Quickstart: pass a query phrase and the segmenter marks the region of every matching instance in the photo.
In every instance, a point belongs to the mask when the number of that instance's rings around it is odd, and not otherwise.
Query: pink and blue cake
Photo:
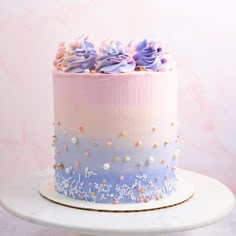
[[[158,41],[144,39],[132,41],[127,46],[117,41],[111,40],[103,41],[97,50],[94,42],[87,35],[75,40],[61,43],[54,62],[55,68],[53,75],[54,99],[54,119],[55,134],[52,139],[55,147],[55,188],[58,193],[70,198],[77,199],[83,202],[92,202],[102,204],[119,204],[146,203],[159,200],[171,195],[176,191],[176,170],[179,154],[177,128],[177,76],[175,67],[172,59],[164,44]]]

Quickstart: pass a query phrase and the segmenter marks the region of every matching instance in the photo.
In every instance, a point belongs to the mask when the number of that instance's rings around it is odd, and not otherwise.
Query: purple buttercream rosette
[[[167,62],[165,58],[163,58],[163,49],[160,44],[160,43],[153,41],[145,39],[144,40],[136,42],[131,42],[129,47],[133,48],[134,52],[134,56],[133,57],[136,63],[136,69],[140,70],[145,69],[145,70],[158,71],[162,69],[163,65]]]
[[[103,42],[100,48],[100,52],[96,60],[96,66],[95,70],[99,72],[106,73],[124,73],[132,71],[135,69],[135,60],[133,59],[129,48],[123,45],[121,42],[117,41],[108,40]]]
[[[63,71],[75,73],[80,73],[94,68],[95,67],[96,57],[97,55],[94,44],[90,42],[88,37],[81,37],[80,39],[69,42],[66,46],[66,51],[62,65],[62,67]]]

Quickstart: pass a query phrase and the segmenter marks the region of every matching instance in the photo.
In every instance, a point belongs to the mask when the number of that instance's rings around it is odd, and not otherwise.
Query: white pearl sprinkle
[[[67,174],[70,173],[70,169],[68,168],[66,168],[65,171]]]
[[[103,166],[104,169],[106,170],[110,169],[110,164],[109,163],[105,163]]]
[[[180,152],[180,149],[177,149],[176,152],[177,157],[178,156]]]
[[[153,156],[149,156],[148,159],[148,163],[150,164],[154,163],[155,160]]]
[[[90,73],[90,70],[89,69],[85,69],[84,72],[85,73]]]
[[[130,159],[130,157],[129,156],[125,156],[125,160],[127,163]]]
[[[71,140],[72,143],[75,144],[76,144],[78,140],[77,139],[76,137],[72,137]]]

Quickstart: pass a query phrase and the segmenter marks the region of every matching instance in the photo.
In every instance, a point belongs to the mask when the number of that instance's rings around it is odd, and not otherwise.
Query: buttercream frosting
[[[175,67],[175,63],[169,52],[164,42],[146,39],[140,40],[133,40],[127,46],[119,41],[113,40],[106,40],[101,43],[98,52],[97,52],[94,41],[89,35],[85,35],[77,39],[67,42],[60,43],[59,46],[54,63],[56,70],[66,72],[75,73],[79,73],[83,72],[87,73],[91,72],[95,73],[96,72],[109,74],[118,73],[126,73],[135,71],[154,71],[154,72],[171,70]]]
[[[131,46],[133,53],[134,51],[134,55],[133,57],[136,62],[136,69],[141,70],[146,69],[144,70],[158,71],[162,69],[164,64],[168,63],[167,62],[166,58],[164,56],[164,51],[163,46],[161,42],[145,39],[141,40],[137,40],[130,43],[130,48]]]
[[[54,65],[55,65],[57,69],[67,72],[79,73],[84,72],[93,68],[95,64],[96,56],[97,55],[95,47],[92,41],[89,36],[85,35],[86,36],[83,36],[78,39],[73,40],[66,43],[62,43],[59,45],[59,49],[56,56],[56,60],[54,61]]]
[[[121,42],[117,41],[109,40],[105,40],[102,44],[99,51],[99,55],[97,56],[96,63],[97,61],[96,67],[96,71],[106,73],[120,73],[133,71],[135,67],[135,62],[131,55],[130,50],[127,46],[124,46]]]

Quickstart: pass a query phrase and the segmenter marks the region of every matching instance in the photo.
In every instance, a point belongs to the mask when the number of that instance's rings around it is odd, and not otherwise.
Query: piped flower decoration
[[[144,70],[159,71],[164,67],[167,62],[167,60],[164,56],[165,52],[163,48],[163,46],[161,42],[151,41],[153,40],[143,39],[145,40],[138,41],[134,41],[130,43],[130,47],[133,52],[133,57],[136,63],[136,70]]]
[[[129,47],[124,46],[121,42],[112,40],[107,40],[102,43],[102,44],[99,50],[99,54],[97,57],[96,62],[96,66],[95,70],[98,72],[107,73],[123,73],[133,71],[135,68],[135,61],[132,57]]]
[[[67,72],[77,73],[81,73],[93,69],[95,66],[96,57],[97,55],[93,40],[90,36],[85,35],[77,39],[73,40],[69,42],[65,43],[59,45],[59,49],[57,54],[54,63],[57,69]]]

